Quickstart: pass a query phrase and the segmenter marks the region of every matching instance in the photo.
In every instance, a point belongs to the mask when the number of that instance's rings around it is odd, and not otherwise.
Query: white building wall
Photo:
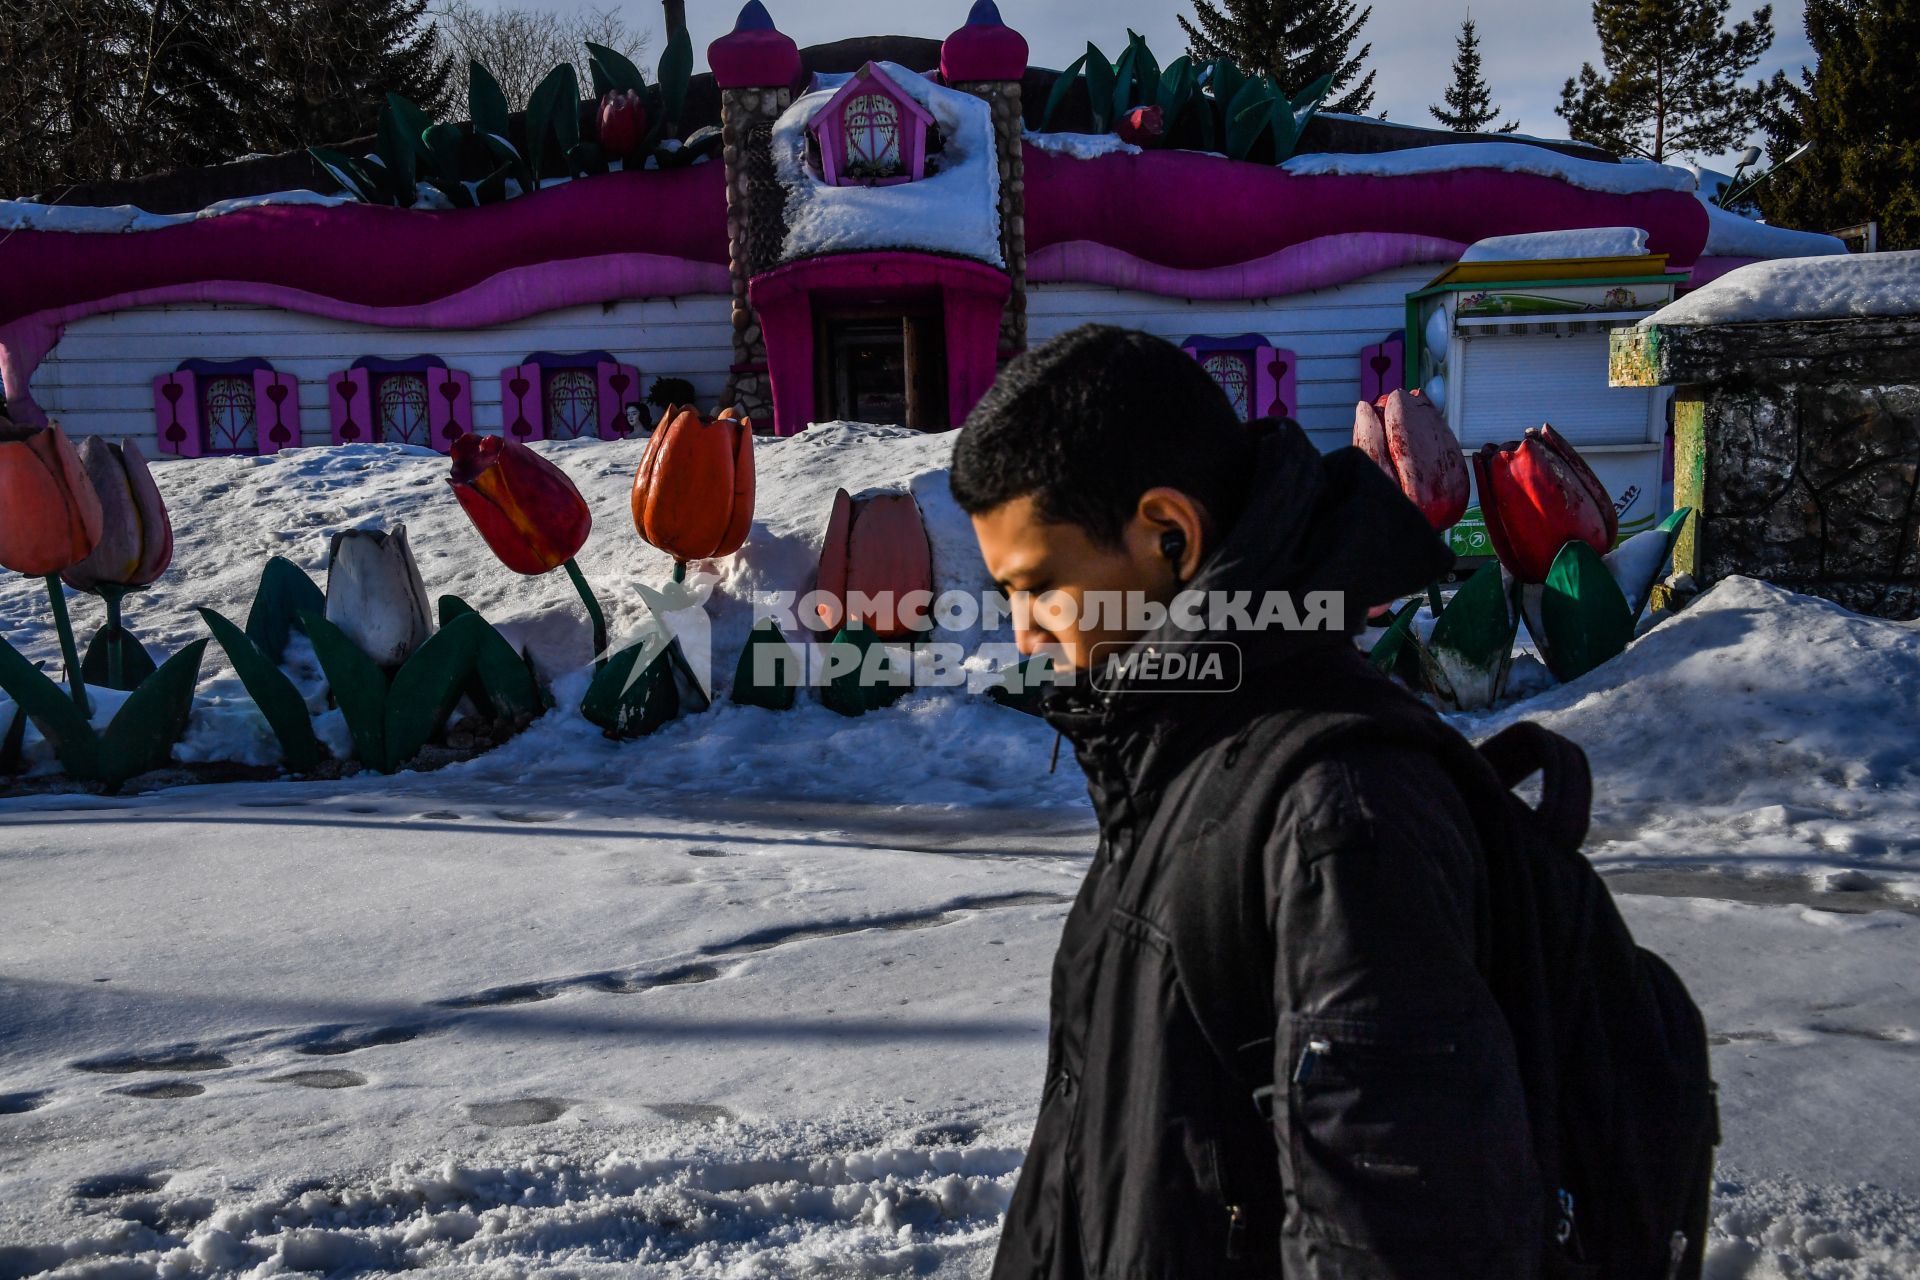
[[[1297,357],[1298,419],[1323,451],[1350,443],[1355,402],[1360,398],[1360,350],[1405,327],[1405,295],[1426,285],[1450,263],[1432,263],[1394,269],[1335,287],[1279,297],[1249,300],[1191,301],[1097,285],[1071,284],[1030,284],[1028,294],[1028,340],[1034,344],[1086,322],[1108,323],[1143,330],[1177,342],[1191,335],[1262,334],[1273,346],[1293,350]]]
[[[225,360],[259,357],[298,379],[304,444],[324,444],[328,441],[327,376],[368,355],[394,359],[433,354],[472,376],[476,428],[496,435],[501,429],[499,373],[536,351],[604,350],[640,370],[643,391],[658,376],[690,380],[703,404],[718,402],[732,361],[730,299],[718,294],[582,305],[483,330],[392,329],[340,322],[269,307],[217,304],[146,306],[74,321],[31,379],[31,389],[42,409],[74,436],[97,434],[136,439],[151,457],[155,438],[152,380],[191,358]]]

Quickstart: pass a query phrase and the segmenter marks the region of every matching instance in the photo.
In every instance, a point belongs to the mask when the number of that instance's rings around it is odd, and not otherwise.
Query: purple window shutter
[[[1259,417],[1297,417],[1297,358],[1292,350],[1263,345],[1254,349],[1253,355],[1256,384],[1255,411]]]
[[[371,442],[377,440],[377,408],[372,402],[370,373],[364,369],[351,369],[328,375],[328,399],[331,427],[331,442],[337,445]]]
[[[426,370],[426,384],[428,392],[428,415],[431,447],[442,453],[449,453],[455,440],[473,430],[471,376],[465,371],[431,367]]]
[[[192,372],[182,371],[158,376],[154,381],[157,450],[179,457],[200,457],[205,449],[196,379]]]
[[[542,368],[538,363],[505,368],[501,374],[502,434],[508,439],[523,443],[546,438],[544,415]]]
[[[639,371],[635,366],[601,361],[597,366],[599,434],[602,439],[610,440],[630,438],[636,430],[628,423],[625,412],[628,405],[641,405],[641,430],[649,426],[641,396]]]
[[[291,375],[266,369],[257,369],[253,374],[257,452],[262,455],[277,453],[280,449],[300,446],[302,442],[297,380]]]
[[[1364,347],[1360,359],[1361,397],[1370,403],[1394,390],[1402,388],[1404,380],[1404,337],[1397,332],[1380,343]]]

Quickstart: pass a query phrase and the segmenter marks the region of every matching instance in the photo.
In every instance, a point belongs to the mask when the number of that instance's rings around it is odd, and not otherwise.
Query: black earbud
[[[1176,528],[1163,532],[1160,538],[1160,552],[1174,570],[1177,579],[1180,575],[1180,567],[1187,548],[1187,542],[1184,533]]]

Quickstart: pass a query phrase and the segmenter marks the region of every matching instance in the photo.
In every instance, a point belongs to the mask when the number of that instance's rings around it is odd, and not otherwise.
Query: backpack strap
[[[1542,799],[1532,810],[1547,838],[1563,849],[1579,849],[1588,835],[1592,794],[1591,770],[1585,752],[1572,741],[1528,720],[1510,726],[1480,746],[1478,751],[1505,787],[1510,790],[1537,771],[1542,774]]]

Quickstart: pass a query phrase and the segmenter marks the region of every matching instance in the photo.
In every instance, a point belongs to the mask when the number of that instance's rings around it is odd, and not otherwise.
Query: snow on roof
[[[1373,153],[1315,153],[1296,155],[1283,163],[1285,171],[1301,175],[1401,176],[1476,169],[1487,169],[1555,178],[1584,189],[1613,194],[1671,190],[1693,192],[1695,177],[1685,169],[1664,165],[1601,162],[1582,159],[1544,148],[1520,143],[1484,142],[1428,146]]]
[[[1688,325],[1829,319],[1876,316],[1920,316],[1920,250],[1857,255],[1800,257],[1755,263],[1739,268],[1643,319],[1641,325]]]
[[[777,174],[787,193],[788,232],[781,256],[786,259],[865,250],[910,249],[962,256],[1005,268],[1000,246],[999,180],[990,109],[982,99],[931,83],[923,76],[890,61],[874,64],[931,113],[944,138],[944,150],[929,156],[927,177],[893,186],[828,186],[805,162],[806,125],[831,99],[838,86],[816,90],[797,99],[775,124],[772,143]]]
[[[1461,262],[1504,261],[1521,261],[1640,256],[1647,254],[1648,232],[1632,227],[1596,227],[1510,235],[1486,238],[1471,245],[1461,257]]]
[[[329,207],[354,202],[351,196],[323,195],[308,189],[223,200],[196,212],[173,214],[154,214],[128,204],[108,207],[47,205],[28,202],[0,200],[0,231],[26,230],[107,234],[155,230],[254,208],[276,205],[299,205]]]
[[[1067,156],[1074,159],[1092,159],[1111,154],[1138,154],[1142,149],[1112,133],[1100,134],[1061,132],[1025,132],[1022,137],[1025,143],[1047,153]]]

